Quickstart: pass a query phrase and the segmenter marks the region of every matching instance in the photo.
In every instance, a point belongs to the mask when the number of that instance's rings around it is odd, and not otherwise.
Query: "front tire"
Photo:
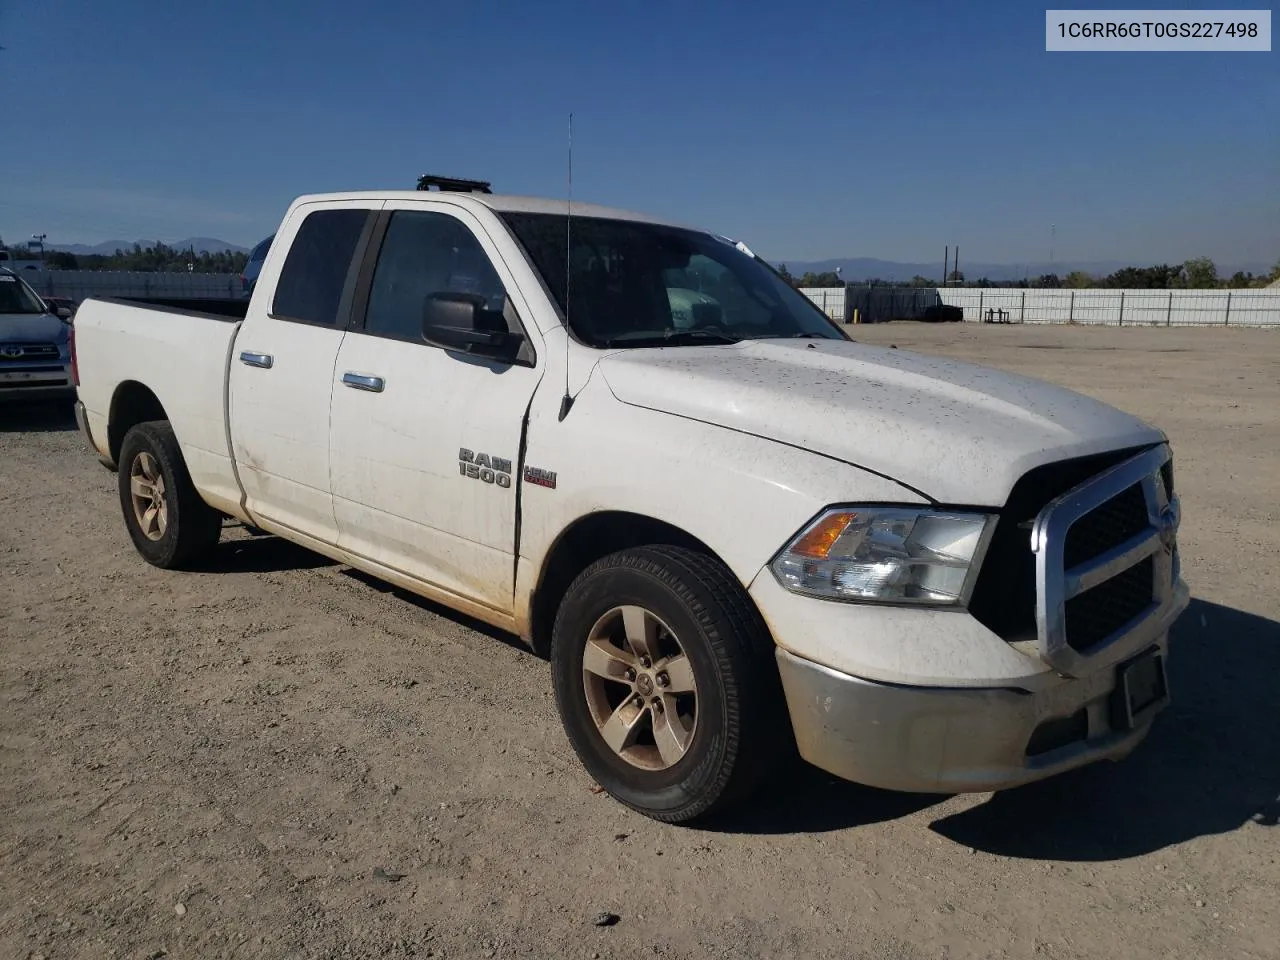
[[[691,550],[667,546],[649,546],[616,553],[594,563],[574,580],[560,605],[553,632],[551,656],[557,707],[568,737],[585,768],[613,798],[647,816],[664,822],[685,823],[719,812],[747,796],[774,766],[790,733],[770,637],[762,620],[734,575],[713,558]]]
[[[194,487],[169,421],[151,421],[132,426],[123,440],[119,457],[118,488],[125,525],[138,552],[152,565],[167,569],[187,568],[216,545],[221,534],[221,515],[202,500]]]

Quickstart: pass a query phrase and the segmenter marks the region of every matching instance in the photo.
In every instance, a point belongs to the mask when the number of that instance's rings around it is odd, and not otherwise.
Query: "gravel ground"
[[[1174,443],[1184,512],[1184,569],[1197,599],[1174,633],[1175,702],[1133,757],[1004,794],[949,798],[894,795],[843,783],[807,768],[786,776],[752,809],[711,829],[672,828],[643,819],[594,791],[558,728],[546,665],[512,640],[274,538],[253,538],[231,525],[209,571],[173,574],[148,567],[133,551],[120,520],[113,482],[66,421],[40,407],[0,409],[0,955],[6,958],[305,957],[1125,957],[1280,957],[1280,728],[1276,692],[1280,668],[1280,497],[1280,332],[892,325],[855,329],[857,338],[973,359],[1060,382],[1132,410],[1167,430]]]

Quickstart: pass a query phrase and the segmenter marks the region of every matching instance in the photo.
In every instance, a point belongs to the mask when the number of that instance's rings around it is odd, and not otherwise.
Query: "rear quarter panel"
[[[122,386],[133,381],[146,387],[157,397],[173,427],[197,489],[214,506],[238,504],[240,496],[231,461],[226,421],[225,388],[228,364],[239,323],[184,313],[89,299],[79,309],[75,325],[80,384],[78,392],[100,453],[109,457],[108,431],[113,401]]]

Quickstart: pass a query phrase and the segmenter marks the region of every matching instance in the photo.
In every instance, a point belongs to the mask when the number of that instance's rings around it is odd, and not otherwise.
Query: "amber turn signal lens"
[[[848,527],[857,517],[856,512],[838,512],[829,514],[797,540],[790,549],[791,553],[814,559],[826,559],[835,544]]]

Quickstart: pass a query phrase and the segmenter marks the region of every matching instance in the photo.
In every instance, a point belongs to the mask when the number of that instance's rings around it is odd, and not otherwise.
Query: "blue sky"
[[[686,0],[494,2],[490,0],[274,0],[179,3],[160,0],[0,0],[0,93],[7,105],[0,161],[0,235],[11,243],[39,230],[55,242],[210,236],[248,245],[270,232],[293,196],[313,191],[410,187],[422,171],[482,176],[505,192],[564,195],[567,113],[575,112],[575,197],[662,214],[742,238],[773,260],[857,256],[931,262],[945,243],[961,244],[967,262],[1047,260],[1050,224],[1055,223],[1057,260],[1175,261],[1206,254],[1223,263],[1273,263],[1280,255],[1280,54],[1051,54],[1044,51],[1044,5],[1025,2],[897,3]]]

